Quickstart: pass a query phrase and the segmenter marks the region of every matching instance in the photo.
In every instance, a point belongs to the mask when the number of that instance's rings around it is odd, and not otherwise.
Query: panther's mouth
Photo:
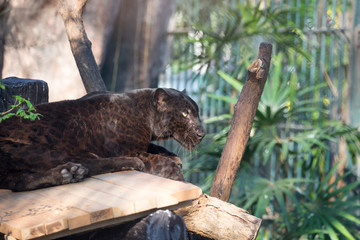
[[[176,135],[174,135],[174,139],[183,147],[189,150],[193,150],[201,141],[202,139],[203,138],[199,139],[195,137],[186,136],[188,137],[183,137]]]

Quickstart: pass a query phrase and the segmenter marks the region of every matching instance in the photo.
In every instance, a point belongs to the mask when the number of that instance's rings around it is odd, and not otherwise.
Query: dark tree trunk
[[[101,67],[101,73],[106,85],[108,89],[115,91],[121,91],[138,88],[156,87],[158,83],[158,76],[164,69],[166,64],[168,49],[168,41],[167,32],[170,18],[175,10],[176,4],[176,0],[153,0],[149,1],[137,0],[132,1],[121,1],[116,21],[109,41],[104,52]]]

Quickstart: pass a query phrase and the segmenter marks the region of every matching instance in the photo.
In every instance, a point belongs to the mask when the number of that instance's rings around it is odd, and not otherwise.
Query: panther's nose
[[[196,132],[197,136],[200,142],[202,139],[203,139],[206,134],[204,129],[203,128],[202,126],[201,128],[197,129]]]

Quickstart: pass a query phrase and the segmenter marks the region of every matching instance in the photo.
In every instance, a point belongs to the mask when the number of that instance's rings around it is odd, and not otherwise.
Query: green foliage
[[[11,105],[9,110],[0,114],[0,123],[5,120],[15,116],[20,118],[21,119],[28,119],[34,122],[37,118],[39,121],[41,115],[40,113],[36,113],[36,109],[35,108],[29,100],[30,99],[24,99],[23,97],[19,96],[13,96],[16,100],[15,104]],[[27,109],[23,109],[21,106],[26,103]]]
[[[272,232],[270,227],[263,225],[263,231],[270,231],[273,239],[298,239],[302,237],[309,239],[357,239],[359,234],[356,230],[360,226],[355,213],[360,210],[360,206],[357,198],[351,196],[351,191],[358,187],[359,182],[355,182],[343,187],[335,188],[350,172],[337,178],[332,184],[326,185],[338,166],[334,166],[330,171],[326,170],[327,156],[332,143],[338,144],[340,138],[344,139],[348,147],[351,159],[355,162],[356,156],[360,155],[359,133],[356,128],[350,126],[339,120],[329,120],[327,106],[328,99],[315,96],[314,92],[320,89],[327,89],[327,84],[320,84],[312,86],[301,86],[293,75],[281,74],[284,70],[283,55],[278,52],[273,58],[269,79],[265,87],[254,121],[252,133],[241,165],[242,169],[239,174],[238,185],[234,186],[231,201],[261,218],[268,218],[276,230]],[[222,130],[210,135],[200,149],[200,158],[189,167],[194,172],[214,172],[221,154],[230,128],[227,124]],[[260,166],[266,166],[271,158],[276,158],[283,177],[276,180],[270,180],[250,170],[248,166],[254,166],[254,158],[261,158]],[[221,78],[232,86],[232,91],[239,91],[243,88],[240,81],[223,72],[219,71]],[[229,109],[229,113],[222,114],[206,120],[206,124],[212,124],[218,122],[231,122],[233,110]],[[300,175],[307,178],[295,178],[286,176],[290,168],[289,161],[296,158],[296,164],[291,168],[301,169]],[[238,93],[235,97],[231,97],[208,93],[208,97],[223,101],[230,105],[236,103]],[[203,181],[203,190],[207,191],[210,186],[213,174],[211,173]],[[313,94],[313,98],[307,97]]]
[[[343,136],[350,148],[353,157],[360,152],[358,146],[359,141],[357,128],[346,125],[344,122],[324,119],[315,125],[313,120],[319,120],[318,118],[314,119],[313,115],[308,115],[308,118],[304,118],[305,113],[321,113],[327,116],[328,112],[324,103],[328,99],[316,99],[304,100],[307,94],[326,87],[326,83],[305,87],[301,89],[302,86],[295,87],[295,91],[291,88],[296,85],[284,79],[280,73],[282,68],[282,54],[280,53],[273,57],[274,62],[269,80],[266,84],[255,116],[253,129],[254,135],[249,142],[249,148],[254,152],[261,152],[265,164],[268,160],[272,153],[277,151],[281,153],[282,162],[288,158],[288,154],[292,154],[298,156],[311,153],[313,157],[324,155],[329,148],[328,142],[336,142],[338,137]],[[237,91],[241,90],[242,84],[234,78],[220,71],[219,75]],[[229,127],[213,136],[214,141],[217,145],[225,142]],[[208,94],[209,97],[224,101],[230,104],[235,104],[238,98],[212,94]],[[226,113],[206,120],[206,123],[212,123],[218,121],[231,120],[232,114]],[[295,144],[299,147],[296,152],[291,152],[288,147]],[[300,131],[294,131],[290,128],[296,123]],[[285,132],[281,137],[279,134],[279,127],[283,128]]]
[[[287,233],[283,236],[283,239],[298,239],[301,237],[306,236],[312,239],[330,239],[334,240],[341,239],[350,239],[354,240],[360,238],[360,234],[359,230],[360,226],[360,219],[356,217],[356,211],[360,211],[360,203],[357,195],[352,196],[351,191],[360,185],[360,181],[355,181],[347,185],[341,186],[341,181],[351,173],[348,172],[338,178],[331,184],[327,185],[340,163],[339,161],[328,173],[325,178],[315,189],[312,194],[306,195],[303,194],[303,198],[299,204],[294,205],[296,208],[294,212],[291,226],[287,229]]]
[[[288,16],[299,12],[303,16],[307,9],[303,2],[300,7],[294,8],[287,7],[277,8],[265,8],[261,5],[261,1],[255,2],[256,1],[246,0],[241,3],[233,4],[224,1],[208,8],[204,6],[208,12],[205,16],[210,20],[206,21],[200,18],[190,23],[194,31],[188,35],[188,42],[195,46],[194,56],[179,63],[181,65],[176,69],[180,70],[187,69],[194,66],[199,66],[207,71],[212,67],[219,70],[220,61],[224,61],[223,54],[227,54],[231,51],[234,51],[231,46],[235,43],[248,47],[250,42],[256,42],[256,38],[260,37],[267,41],[274,43],[281,48],[285,48],[289,51],[295,51],[310,59],[309,54],[301,47],[301,43],[305,37],[302,32]],[[250,53],[246,48],[242,48],[242,55]],[[253,54],[250,58],[255,58]]]
[[[348,125],[342,121],[330,119],[330,110],[344,99],[332,99],[332,96],[340,96],[346,85],[346,75],[341,75],[341,69],[348,54],[345,45],[345,50],[336,50],[336,39],[344,37],[326,33],[311,33],[325,24],[315,15],[318,1],[280,1],[281,8],[276,4],[269,8],[269,1],[254,1],[244,0],[238,5],[223,1],[215,1],[207,7],[200,6],[201,2],[194,2],[194,6],[202,9],[192,22],[185,24],[195,30],[188,33],[188,42],[178,49],[192,49],[192,58],[179,51],[176,66],[178,71],[191,68],[198,75],[200,90],[206,93],[205,116],[213,116],[203,121],[216,133],[208,134],[199,148],[196,161],[187,162],[185,176],[197,172],[204,192],[208,192],[213,176],[227,138],[235,105],[243,85],[243,80],[251,59],[255,58],[259,41],[270,41],[274,46],[269,75],[255,118],[251,134],[230,199],[232,202],[264,220],[260,232],[261,237],[265,239],[359,239],[359,202],[355,192],[359,186],[359,182],[355,181],[343,185],[350,172],[336,177],[337,165],[332,167],[339,142],[344,141],[348,150],[349,159],[348,163],[355,162],[360,155],[360,134],[357,128]],[[335,5],[341,8],[343,3],[330,1],[324,13],[333,20],[332,27],[338,28],[340,8],[335,11]],[[296,9],[287,7],[285,3],[298,6]],[[338,87],[337,92],[328,85]],[[325,51],[331,50],[328,57]],[[307,31],[306,36],[301,29]],[[311,58],[310,53],[305,51],[311,49]]]
[[[283,219],[287,226],[289,226],[290,222],[288,210],[286,207],[286,197],[297,203],[298,201],[294,193],[300,193],[301,191],[297,184],[305,182],[311,182],[310,180],[299,178],[290,178],[282,179],[275,181],[271,181],[265,178],[257,176],[256,174],[249,174],[249,172],[241,171],[241,179],[245,185],[244,190],[240,196],[236,199],[233,200],[245,209],[251,209],[255,216],[261,217],[265,214],[271,214],[267,209],[271,202],[277,203],[273,206],[278,209],[273,210],[273,212],[281,213]]]
[[[239,175],[239,180],[245,188],[234,199],[237,204],[248,210],[258,217],[269,220],[275,224],[275,231],[272,231],[272,239],[345,239],[359,239],[359,233],[356,229],[360,227],[360,220],[353,214],[360,209],[360,204],[357,196],[351,196],[351,191],[355,188],[360,185],[359,180],[344,186],[337,187],[343,179],[351,173],[349,172],[338,178],[332,183],[327,184],[335,172],[340,162],[332,168],[320,184],[312,180],[293,178],[288,178],[272,181],[258,176],[247,169],[243,169]],[[263,228],[268,231],[269,230],[265,224]]]

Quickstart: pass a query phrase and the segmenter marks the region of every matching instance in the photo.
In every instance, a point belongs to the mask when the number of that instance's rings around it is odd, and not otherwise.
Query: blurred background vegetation
[[[237,178],[230,201],[264,220],[257,239],[360,239],[359,171],[356,167],[360,151],[358,123],[351,124],[349,104],[353,99],[349,98],[351,79],[349,71],[354,18],[360,18],[354,10],[360,7],[356,1],[326,0],[253,1],[247,0],[210,1],[183,0],[178,2],[175,18],[175,30],[169,34],[174,38],[171,61],[159,86],[186,89],[199,103],[208,134],[198,150],[189,153],[179,149],[171,142],[165,143],[185,159],[184,169],[188,180],[203,187],[204,192],[208,191],[229,130],[234,107],[242,87],[250,62],[256,58],[260,41],[268,41],[274,45],[270,72],[255,119],[250,139]]]

